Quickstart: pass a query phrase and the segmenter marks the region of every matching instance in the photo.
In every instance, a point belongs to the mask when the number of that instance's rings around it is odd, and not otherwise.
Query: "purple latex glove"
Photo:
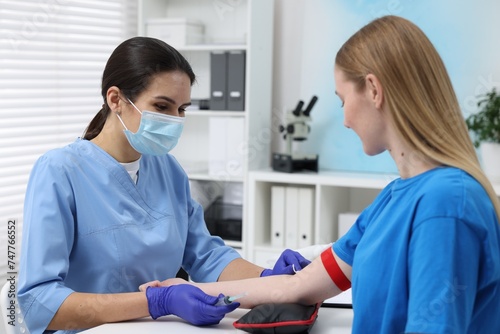
[[[146,295],[148,302],[149,313],[155,321],[158,317],[173,314],[197,326],[218,324],[225,315],[237,308],[240,305],[237,301],[227,305],[215,306],[219,297],[211,296],[206,294],[200,289],[192,285],[184,284],[165,287],[148,287],[146,291]]]
[[[311,261],[306,259],[299,253],[289,249],[284,250],[275,264],[273,269],[264,269],[260,276],[263,277],[267,276],[276,275],[286,274],[291,275],[295,274],[295,272],[300,270],[307,266]]]

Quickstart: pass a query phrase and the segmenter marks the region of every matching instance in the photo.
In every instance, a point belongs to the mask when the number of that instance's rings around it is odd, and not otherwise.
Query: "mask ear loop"
[[[116,112],[115,114],[118,118],[121,123],[125,129],[126,130],[128,131],[128,129],[121,118],[119,114],[119,113]]]
[[[128,132],[128,128],[127,128],[119,114],[120,113],[115,113],[119,120],[122,124],[126,131],[127,130]],[[142,113],[128,97],[127,100],[142,116]]]
[[[128,102],[142,115],[142,113],[135,105],[131,100],[127,98]]]

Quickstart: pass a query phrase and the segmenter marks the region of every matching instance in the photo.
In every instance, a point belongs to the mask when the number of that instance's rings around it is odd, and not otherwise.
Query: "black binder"
[[[228,62],[227,60],[228,56],[228,52],[215,52],[215,51],[211,53],[210,60],[210,105],[210,110],[227,110],[227,78]]]
[[[235,111],[241,111],[245,110],[245,51],[230,51],[228,55],[228,71],[227,86],[228,90],[227,95],[227,109]]]

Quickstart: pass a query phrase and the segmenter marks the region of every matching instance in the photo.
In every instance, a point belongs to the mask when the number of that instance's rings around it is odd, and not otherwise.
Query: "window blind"
[[[100,82],[105,63],[114,48],[122,41],[137,33],[137,0],[0,0],[0,245],[0,269],[1,285],[7,272],[12,271],[8,268],[7,237],[7,224],[10,218],[16,220],[15,254],[19,258],[22,231],[24,195],[30,171],[37,158],[48,150],[66,145],[82,135],[84,129],[103,103],[100,93]],[[16,265],[15,272],[20,268]]]

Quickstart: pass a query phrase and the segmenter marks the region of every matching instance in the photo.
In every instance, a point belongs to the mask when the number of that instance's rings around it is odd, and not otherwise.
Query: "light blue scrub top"
[[[37,161],[31,173],[25,198],[23,238],[18,294],[20,306],[31,334],[39,334],[43,332],[64,300],[73,292],[106,293],[135,292],[140,284],[153,280],[162,280],[174,277],[182,266],[193,280],[203,282],[216,281],[224,268],[240,255],[233,248],[224,245],[221,239],[210,235],[205,224],[202,207],[191,198],[188,179],[185,173],[173,157],[168,155],[158,157],[145,155],[141,157],[138,182],[134,183],[124,167],[103,150],[89,141],[80,139],[68,146],[48,152]],[[103,300],[103,305],[96,305],[96,312],[107,307],[113,307]]]

